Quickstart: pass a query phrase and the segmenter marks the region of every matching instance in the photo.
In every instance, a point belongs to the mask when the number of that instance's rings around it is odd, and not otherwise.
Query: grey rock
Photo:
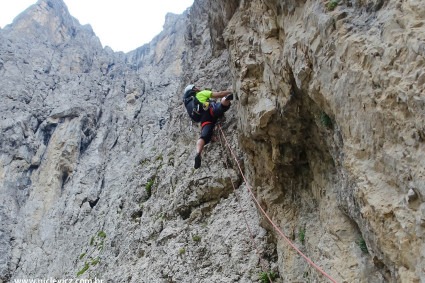
[[[183,89],[189,82],[206,89],[234,91],[235,101],[220,123],[256,198],[277,225],[298,248],[339,282],[414,282],[424,279],[424,244],[423,165],[424,147],[423,70],[424,9],[419,1],[342,1],[331,12],[322,1],[242,1],[198,0],[181,15],[167,14],[163,31],[149,43],[128,53],[116,52],[102,44],[89,25],[81,26],[61,0],[40,0],[17,17],[13,23],[0,31],[0,283],[25,278],[96,278],[111,282],[258,282],[263,271],[244,221],[243,212],[267,269],[277,273],[276,282],[321,282],[325,279],[290,247],[257,208],[231,155],[217,141],[206,146],[201,169],[192,170],[199,125],[191,125],[181,101]],[[360,238],[369,252],[362,252]]]

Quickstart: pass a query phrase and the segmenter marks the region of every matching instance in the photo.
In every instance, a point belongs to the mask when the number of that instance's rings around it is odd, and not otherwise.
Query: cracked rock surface
[[[244,213],[266,267],[277,275],[273,282],[326,282],[326,278],[315,270],[286,243],[256,207],[235,162],[219,139],[205,146],[200,170],[193,169],[196,141],[199,136],[200,125],[191,125],[182,101],[183,88],[190,83],[212,91],[232,90],[236,99],[220,123],[256,198],[275,223],[298,248],[338,282],[425,282],[425,206],[424,202],[425,118],[425,8],[421,0],[397,1],[359,0],[330,1],[224,0],[198,0],[181,15],[168,14],[165,19],[164,30],[149,43],[126,54],[103,46],[89,25],[82,25],[70,15],[63,0],[40,0],[17,17],[13,23],[0,31],[0,282],[32,278],[97,278],[112,282],[261,282],[259,274],[264,272],[244,222]]]

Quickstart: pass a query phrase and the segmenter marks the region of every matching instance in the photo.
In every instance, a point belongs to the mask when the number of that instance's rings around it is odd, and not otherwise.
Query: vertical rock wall
[[[183,88],[190,83],[215,91],[234,89],[236,98],[221,124],[261,204],[279,227],[304,253],[339,282],[420,282],[424,280],[424,124],[424,26],[425,12],[421,1],[350,1],[198,0],[182,15],[167,14],[163,31],[148,44],[126,54],[103,47],[89,25],[82,26],[71,16],[62,0],[40,0],[0,31],[0,264],[0,282],[26,278],[96,278],[117,282],[258,282],[263,271],[240,213],[244,211],[266,266],[278,276],[274,282],[322,282],[326,280],[284,242],[256,209],[234,164],[226,171],[224,161],[233,159],[225,156],[219,142],[207,145],[200,170],[192,169],[199,127],[190,123],[181,101]],[[230,180],[235,183],[243,204],[240,209]]]
[[[243,1],[225,32],[225,39],[230,49],[231,61],[240,103],[239,113],[240,145],[249,157],[248,171],[259,196],[276,222],[295,240],[305,231],[305,242],[300,244],[303,250],[340,281],[379,282],[417,282],[424,280],[423,255],[424,121],[424,38],[424,10],[419,1],[339,1],[334,7],[331,1]],[[279,269],[288,282],[319,277],[278,238]],[[362,236],[368,248],[368,254],[362,252],[356,244]]]
[[[208,2],[195,4],[196,13],[189,10],[180,16],[167,14],[164,31],[149,43],[127,54],[113,52],[109,47],[103,48],[89,26],[82,26],[70,16],[64,3],[59,0],[41,0],[18,17],[13,24],[0,31],[1,123],[0,192],[1,196],[0,281],[7,282],[17,279],[70,278],[96,278],[111,282],[184,282],[257,281],[261,272],[256,253],[249,240],[232,187],[231,180],[239,187],[241,181],[234,170],[225,171],[220,145],[215,142],[207,146],[202,168],[196,171],[192,168],[199,128],[195,125],[191,126],[181,99],[185,84],[190,82],[217,91],[232,87],[232,79],[228,64],[228,54],[220,34],[238,5],[230,5],[225,19],[220,19],[218,5],[212,11],[205,8]],[[277,271],[275,249],[265,229],[261,228],[255,209],[247,194],[241,193],[242,205],[256,240],[269,265]],[[222,128],[232,129],[229,141],[236,147],[235,115],[229,112]],[[207,18],[215,15],[218,26],[210,25]]]

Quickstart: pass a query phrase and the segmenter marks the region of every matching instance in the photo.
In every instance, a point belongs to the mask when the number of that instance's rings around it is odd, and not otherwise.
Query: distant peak
[[[37,3],[31,6],[15,18],[10,28],[12,31],[29,35],[37,35],[37,37],[44,35],[46,35],[56,43],[60,43],[75,35],[75,31],[80,25],[77,19],[73,18],[70,14],[64,0],[39,0]]]

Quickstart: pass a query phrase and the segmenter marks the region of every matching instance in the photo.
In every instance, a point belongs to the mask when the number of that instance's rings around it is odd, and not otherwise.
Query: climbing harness
[[[330,276],[325,272],[311,260],[300,251],[283,233],[271,219],[265,211],[261,206],[259,202],[256,198],[243,173],[240,165],[236,156],[230,146],[225,136],[220,124],[218,124],[218,127],[223,138],[237,165],[250,194],[260,210],[274,228],[291,247],[309,263],[332,282],[337,283],[337,281]],[[236,189],[235,191],[235,196],[236,194]],[[258,254],[258,249],[257,252]],[[270,281],[270,276],[269,279]]]

